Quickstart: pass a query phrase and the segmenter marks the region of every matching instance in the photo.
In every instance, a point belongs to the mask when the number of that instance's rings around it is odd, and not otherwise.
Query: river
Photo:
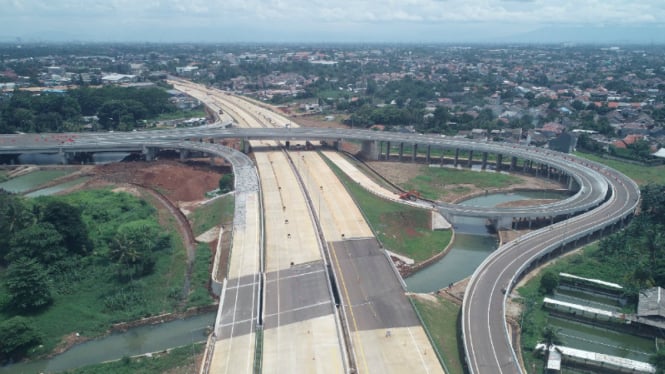
[[[207,339],[208,328],[214,325],[216,312],[211,312],[187,318],[171,321],[160,324],[136,327],[122,333],[113,334],[77,345],[67,351],[48,360],[29,362],[0,367],[0,374],[26,374],[58,372],[92,364],[119,359],[126,356],[132,356],[161,351],[176,347],[204,341]]]
[[[440,260],[405,279],[409,291],[421,293],[434,292],[470,276],[473,272],[488,255],[498,247],[498,237],[487,229],[485,219],[477,218],[462,217],[456,219],[455,228],[455,238],[449,253]],[[469,199],[461,203],[463,205],[484,206],[488,207],[514,201],[534,199],[561,199],[567,197],[565,193],[547,192],[539,192],[522,192],[490,194]]]

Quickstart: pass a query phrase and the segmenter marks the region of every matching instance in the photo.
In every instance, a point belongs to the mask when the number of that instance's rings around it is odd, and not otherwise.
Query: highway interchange
[[[116,150],[124,147],[131,149],[154,146],[179,148],[196,143],[176,143],[184,139],[216,138],[268,139],[273,140],[376,140],[430,145],[450,149],[457,148],[515,156],[539,162],[567,172],[574,177],[580,187],[575,195],[557,204],[519,210],[487,209],[452,206],[441,206],[442,211],[466,215],[504,215],[536,217],[565,216],[585,212],[567,220],[534,232],[515,241],[507,243],[492,254],[473,274],[465,296],[462,315],[464,346],[469,373],[523,373],[512,347],[504,315],[506,299],[519,278],[535,262],[565,244],[621,222],[633,213],[639,201],[639,189],[632,180],[607,167],[571,156],[529,147],[520,147],[491,143],[483,143],[413,134],[379,133],[360,130],[278,128],[274,129],[248,129],[205,127],[154,132],[76,134],[51,139],[49,134],[35,135],[4,135],[0,137],[0,153]],[[261,109],[264,117],[268,111]]]

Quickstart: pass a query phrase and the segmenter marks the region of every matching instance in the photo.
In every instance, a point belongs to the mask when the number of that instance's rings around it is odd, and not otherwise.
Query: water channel
[[[99,339],[89,341],[75,346],[69,350],[49,360],[30,362],[0,367],[0,374],[19,374],[52,373],[71,369],[92,364],[119,359],[125,356],[130,356],[162,351],[172,348],[205,341],[207,338],[208,328],[214,325],[216,312],[211,312],[188,318],[166,322],[161,324],[144,326],[133,328],[125,332],[113,334]]]
[[[451,283],[457,282],[470,276],[473,272],[488,255],[498,247],[498,237],[487,229],[485,219],[464,217],[455,219],[455,238],[449,253],[439,261],[405,279],[409,291],[421,293],[433,292],[446,287]],[[515,201],[535,199],[561,199],[567,196],[563,193],[536,191],[538,192],[523,192],[492,194],[480,196],[467,200],[460,204],[464,205],[491,207],[504,203]]]
[[[450,252],[438,262],[405,279],[409,292],[433,292],[470,276],[480,263],[493,251],[497,248],[498,238],[486,228],[484,219],[462,218],[455,222],[455,238]],[[554,316],[548,316],[548,323],[556,329],[565,346],[645,362],[649,361],[649,356],[655,352],[655,341],[651,339],[614,331],[598,326],[577,322]],[[467,200],[461,204],[480,206],[495,206],[506,202],[531,199],[560,199],[566,197],[562,194],[538,192],[516,192],[518,193],[486,195]],[[622,307],[618,301],[599,295],[594,295],[583,292],[560,289],[554,298],[563,301],[614,311],[620,311]]]
[[[0,188],[13,193],[21,193],[37,187],[57,178],[67,175],[71,171],[63,170],[37,170],[24,175],[13,178],[4,182],[0,183]]]

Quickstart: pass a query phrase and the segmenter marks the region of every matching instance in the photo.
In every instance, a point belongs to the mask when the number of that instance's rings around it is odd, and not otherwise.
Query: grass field
[[[141,357],[131,358],[127,357],[117,361],[87,366],[80,368],[63,372],[67,374],[143,374],[166,373],[198,373],[197,361],[197,357],[202,354],[205,347],[205,343],[200,343],[192,345],[186,346],[173,349],[167,352],[155,354],[151,357]]]
[[[650,183],[657,184],[665,184],[665,165],[655,166],[643,166],[621,161],[603,158],[593,154],[579,152],[575,152],[577,156],[601,163],[611,167],[619,171],[632,179],[640,185],[645,185]]]
[[[451,230],[441,231],[432,231],[430,227],[430,211],[388,201],[374,195],[352,181],[338,168],[333,164],[327,161],[355,200],[377,236],[386,248],[392,251],[409,257],[418,262],[423,261],[439,253],[448,246],[452,235]]]
[[[431,301],[416,297],[412,297],[413,300],[420,315],[444,361],[447,370],[447,374],[464,374],[460,354],[462,347],[458,345],[458,341],[457,324],[461,310],[460,306],[452,302],[437,296],[435,301]]]
[[[472,185],[479,189],[506,188],[514,184],[521,182],[521,178],[511,175],[501,173],[472,171],[443,168],[434,168],[426,166],[421,166],[419,175],[400,186],[406,190],[416,190],[420,192],[424,198],[439,200],[449,192],[446,187],[452,185]],[[461,191],[457,188],[456,192],[464,192],[464,186]]]
[[[196,118],[207,117],[207,112],[203,109],[197,109],[189,111],[178,111],[170,113],[163,113],[154,120],[161,121],[171,120],[178,119],[183,119]]]
[[[234,211],[234,195],[231,194],[218,198],[213,201],[194,210],[189,217],[190,222],[192,222],[192,229],[195,235],[197,236],[207,231],[213,227],[226,223],[222,221],[228,219],[232,220]]]

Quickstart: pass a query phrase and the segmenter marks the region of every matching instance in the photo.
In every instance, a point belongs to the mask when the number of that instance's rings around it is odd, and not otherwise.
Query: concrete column
[[[412,158],[411,156],[412,162],[416,162],[417,156],[418,145],[417,144],[413,144],[412,147]]]
[[[496,170],[499,171],[502,169],[502,161],[503,155],[501,154],[497,154],[496,166]]]
[[[456,167],[458,166],[459,154],[459,148],[456,148],[455,150],[454,163],[454,167]]]
[[[402,162],[403,155],[404,149],[404,143],[400,143],[399,148],[399,154],[398,161],[401,162]]]
[[[427,145],[426,154],[426,161],[427,165],[429,165],[431,160],[431,145]]]
[[[389,141],[387,142],[386,143],[386,160],[388,161],[390,160],[391,144]]]
[[[189,155],[189,151],[186,149],[182,149],[179,151],[179,155],[180,161],[184,161]]]
[[[513,156],[512,158],[511,156],[510,171],[511,171],[515,170],[517,166],[517,157]]]
[[[154,160],[156,151],[155,148],[149,147],[144,146],[142,150],[142,154],[143,153],[146,160],[147,161],[152,161]]]
[[[441,149],[440,164],[442,167],[444,163],[444,157],[445,149]]]
[[[468,164],[467,167],[470,168],[472,167],[473,159],[473,151],[471,150],[469,150]]]
[[[379,146],[379,141],[363,141],[362,143],[360,155],[365,159],[374,161],[379,160],[380,151]]]
[[[487,152],[483,152],[482,155],[482,160],[481,169],[484,170],[486,169],[487,165],[488,154]]]
[[[249,141],[250,140],[246,138],[244,139],[243,140],[243,153],[248,154],[251,152],[251,146]]]

